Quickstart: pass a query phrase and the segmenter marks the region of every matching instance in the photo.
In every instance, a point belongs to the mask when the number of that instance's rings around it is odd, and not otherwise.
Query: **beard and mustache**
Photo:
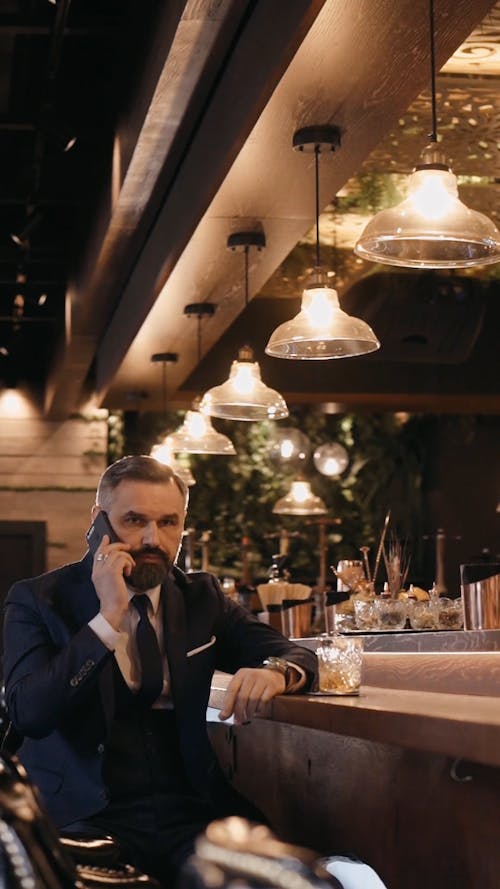
[[[144,592],[161,584],[165,579],[172,567],[173,563],[167,553],[156,547],[146,547],[133,551],[130,553],[136,564],[127,580],[128,585],[140,592]],[[143,561],[140,556],[155,556],[158,561]]]

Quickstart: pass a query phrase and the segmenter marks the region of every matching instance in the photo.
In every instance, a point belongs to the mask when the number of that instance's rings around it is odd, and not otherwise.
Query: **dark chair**
[[[30,783],[24,768],[14,755],[4,754],[0,759],[0,885],[5,889],[25,889],[29,885],[42,889],[117,889],[163,889],[157,881],[123,861],[119,844],[111,837],[95,835],[61,837],[44,810],[36,789]]]

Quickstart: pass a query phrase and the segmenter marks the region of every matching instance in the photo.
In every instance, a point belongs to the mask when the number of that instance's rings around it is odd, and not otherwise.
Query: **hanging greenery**
[[[414,572],[419,572],[422,505],[422,487],[430,441],[434,433],[434,420],[430,416],[390,414],[328,414],[314,408],[295,409],[282,426],[295,426],[309,437],[313,450],[323,443],[335,441],[343,445],[349,454],[349,465],[340,478],[328,478],[316,472],[311,456],[303,470],[315,493],[325,501],[329,517],[339,517],[340,525],[328,527],[329,561],[333,564],[341,558],[359,558],[361,545],[370,546],[375,551],[387,509],[392,508],[391,527],[412,546]],[[211,530],[210,565],[216,573],[240,577],[242,569],[242,540],[248,537],[251,572],[254,580],[265,577],[273,554],[279,551],[280,528],[293,532],[289,549],[292,573],[295,579],[314,581],[318,572],[318,526],[307,517],[279,516],[271,512],[276,501],[288,491],[296,469],[270,459],[270,451],[276,425],[272,423],[248,423],[217,420],[215,426],[232,439],[237,452],[237,457],[191,456],[188,462],[197,483],[190,489],[189,526],[199,531]],[[158,414],[125,415],[123,425],[124,453],[149,453],[152,445],[167,431],[174,431],[182,421],[182,413],[170,411],[166,416]]]

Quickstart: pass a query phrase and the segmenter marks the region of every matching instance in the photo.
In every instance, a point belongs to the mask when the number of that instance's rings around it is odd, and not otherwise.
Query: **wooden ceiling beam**
[[[153,352],[173,348],[180,353],[179,362],[169,372],[169,399],[184,383],[198,363],[195,330],[183,316],[183,305],[200,299],[218,303],[218,312],[203,327],[204,353],[213,348],[244,308],[242,267],[226,249],[227,235],[234,231],[262,226],[268,243],[263,253],[250,259],[250,297],[257,292],[314,222],[314,164],[311,155],[304,157],[291,150],[292,136],[295,129],[310,124],[338,124],[343,135],[340,150],[320,160],[320,206],[325,206],[360,165],[423,87],[429,84],[429,43],[427,2],[408,0],[361,0],[357,3],[326,2],[272,95],[180,257],[184,228],[194,207],[200,212],[199,194],[207,195],[207,173],[221,168],[220,132],[227,124],[227,108],[242,102],[241,73],[225,86],[223,109],[219,110],[215,94],[191,151],[187,154],[143,255],[140,260],[98,355],[98,389],[108,407],[118,403],[124,390],[148,391],[151,406],[159,404],[158,378],[148,359]],[[436,63],[443,64],[492,4],[485,0],[472,8],[468,0],[460,0],[439,10],[436,23]],[[137,303],[143,304],[140,287],[151,288],[156,301],[129,348],[133,324],[138,318]],[[416,140],[415,159],[424,146]],[[163,257],[161,275],[154,277]]]

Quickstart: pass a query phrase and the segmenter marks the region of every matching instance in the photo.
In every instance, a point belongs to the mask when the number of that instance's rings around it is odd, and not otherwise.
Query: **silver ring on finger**
[[[109,554],[105,554],[101,553],[96,556],[96,561],[104,561],[107,559],[108,555]]]

